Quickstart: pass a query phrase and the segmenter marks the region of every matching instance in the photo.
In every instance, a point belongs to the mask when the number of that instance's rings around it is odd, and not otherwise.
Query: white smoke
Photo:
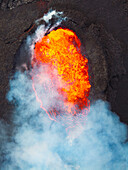
[[[108,103],[104,102],[100,100],[96,102],[90,107],[90,111],[87,117],[83,117],[82,122],[79,115],[75,116],[78,125],[73,128],[71,128],[67,131],[64,125],[67,125],[66,119],[62,117],[61,122],[52,121],[46,113],[40,107],[40,102],[37,101],[32,87],[34,82],[31,78],[35,72],[42,73],[43,80],[46,80],[46,84],[50,85],[50,77],[45,71],[44,66],[40,66],[39,68],[33,68],[33,71],[27,71],[23,73],[19,71],[14,74],[14,79],[10,81],[10,90],[7,97],[9,101],[14,103],[15,109],[13,116],[13,125],[14,123],[13,133],[9,141],[6,128],[2,128],[4,123],[0,124],[2,129],[4,129],[0,135],[1,139],[2,153],[1,169],[4,170],[95,170],[128,170],[128,145],[125,141],[127,137],[127,127],[119,121],[119,117],[110,111]],[[34,83],[43,94],[42,101],[44,105],[47,109],[56,104],[58,95],[56,88],[53,94],[47,93],[43,86],[39,84],[39,80],[35,78]],[[30,45],[30,50],[33,51],[33,39],[35,42],[43,36],[45,31],[45,26],[40,26],[34,36],[27,39]],[[5,135],[5,141],[3,141],[3,135]],[[70,117],[71,120],[74,120],[74,117]],[[58,102],[61,108],[62,104]],[[71,121],[71,126],[73,125],[73,121]],[[44,28],[42,32],[40,28]]]
[[[47,23],[49,23],[49,19],[50,21],[54,15],[55,16],[58,18],[60,18],[60,16],[64,13],[62,12],[58,12],[55,10],[51,10],[46,14],[44,14],[44,16],[40,18],[35,21],[36,24],[40,24],[38,23],[43,20]],[[62,16],[61,19],[62,21]]]
[[[15,80],[10,81],[10,91],[8,95],[9,101],[15,101],[16,109],[14,115],[15,130],[14,131],[13,142],[8,145],[6,152],[11,154],[5,155],[8,156],[7,160],[11,160],[8,162],[10,163],[4,162],[3,169],[32,169],[37,170],[46,169],[50,170],[55,169],[55,170],[66,169],[85,169],[90,170],[97,169],[95,170],[110,169],[119,169],[125,170],[128,166],[128,146],[124,142],[126,139],[126,126],[120,122],[118,117],[110,111],[109,112],[108,104],[102,101],[98,101],[90,108],[90,112],[88,115],[87,120],[85,119],[86,124],[84,126],[80,121],[79,125],[74,128],[70,129],[68,134],[65,128],[61,123],[50,120],[48,116],[45,111],[40,108],[40,103],[36,99],[35,94],[32,88],[32,80],[28,78],[27,74],[18,72],[15,76]],[[46,98],[42,101],[45,102]]]

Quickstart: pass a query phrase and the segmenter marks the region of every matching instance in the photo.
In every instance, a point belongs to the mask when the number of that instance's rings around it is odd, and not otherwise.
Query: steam
[[[62,17],[60,16],[64,13],[62,12],[56,12],[55,10],[51,10],[46,14],[44,14],[44,16],[40,18],[35,21],[36,24],[40,24],[38,23],[43,20],[47,23],[49,23],[49,20],[53,18],[53,16],[56,16],[58,19],[59,17],[62,22]]]
[[[8,138],[6,126],[4,122],[1,122],[0,125],[2,130],[0,135],[1,139],[1,147],[2,145],[1,153],[3,158],[1,162],[1,169],[4,170],[59,170],[104,170],[102,169],[109,170],[127,170],[128,164],[128,144],[124,142],[127,137],[127,127],[119,121],[119,117],[110,111],[108,103],[99,100],[90,107],[90,112],[86,118],[86,116],[81,119],[79,114],[75,117],[77,124],[72,121],[70,121],[70,125],[72,128],[66,129],[67,123],[64,114],[60,122],[52,121],[46,113],[40,106],[41,104],[36,99],[36,97],[32,87],[33,85],[33,81],[30,77],[40,72],[47,85],[50,85],[50,77],[46,72],[47,66],[43,65],[43,66],[33,68],[33,70],[22,72],[16,72],[13,80],[10,81],[10,90],[7,97],[10,102],[14,103],[15,107],[13,115],[13,124],[14,126],[12,136]],[[47,109],[54,105],[58,104],[63,110],[62,103],[56,100],[58,94],[55,87],[53,94],[49,94],[44,88],[44,86],[40,85],[38,79],[33,79],[38,88],[43,94],[42,100],[44,105]],[[34,43],[44,35],[46,31],[43,25],[38,28],[38,29],[33,37],[28,37],[27,42],[30,47],[31,54],[33,54]],[[75,118],[74,117],[69,116],[70,120]]]

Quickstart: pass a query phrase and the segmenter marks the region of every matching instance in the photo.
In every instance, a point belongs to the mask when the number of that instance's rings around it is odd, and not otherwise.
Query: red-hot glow
[[[84,109],[88,110],[90,103],[88,98],[90,89],[91,86],[89,82],[88,67],[88,59],[81,55],[80,48],[81,44],[79,39],[78,38],[75,33],[68,29],[64,29],[60,28],[59,29],[51,31],[48,35],[45,36],[39,41],[35,44],[34,55],[32,63],[33,65],[36,63],[41,64],[45,64],[48,66],[49,70],[48,74],[51,78],[51,82],[53,82],[53,87],[54,86],[57,86],[57,90],[60,95],[63,96],[64,110],[65,114],[76,115],[80,110]],[[47,113],[50,118],[55,120],[56,119],[56,115],[60,115],[59,111],[58,111],[54,108],[47,110],[44,108],[43,103],[40,98],[36,90],[34,82],[33,84],[33,89],[35,92],[36,97],[38,101],[41,105],[41,108]],[[48,92],[51,93],[52,89],[51,87]],[[56,76],[54,76],[55,71],[56,69]],[[55,84],[54,82],[58,82]]]

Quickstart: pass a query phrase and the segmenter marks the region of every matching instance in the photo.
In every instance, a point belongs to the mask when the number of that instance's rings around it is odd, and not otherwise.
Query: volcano
[[[12,117],[6,111],[7,107],[2,104],[1,110],[2,114],[6,113],[11,125],[2,120],[0,123],[1,130],[0,134],[1,138],[0,165],[2,170],[7,169],[31,169],[35,170],[46,169],[83,169],[102,169],[127,169],[128,163],[127,126],[121,123],[118,116],[111,112],[108,103],[101,100],[117,101],[120,96],[117,92],[119,80],[122,82],[122,76],[125,72],[122,57],[125,52],[124,48],[126,44],[122,42],[119,35],[123,32],[121,29],[125,18],[123,13],[119,13],[118,18],[115,12],[121,11],[120,2],[107,1],[101,2],[93,1],[83,1],[79,2],[74,0],[71,4],[52,0],[50,3],[52,7],[64,12],[64,14],[68,19],[62,21],[58,12],[50,11],[42,17],[36,17],[33,11],[35,4],[33,3],[32,13],[27,11],[31,4],[25,6],[27,12],[23,21],[19,27],[19,32],[30,33],[23,42],[23,45],[15,57],[15,73],[10,81],[10,89],[7,95],[8,102],[13,103],[15,108],[12,111]],[[11,69],[11,56],[14,56],[14,52],[19,46],[20,38],[17,39],[13,34],[12,30],[18,34],[13,27],[12,21],[16,21],[18,11],[24,13],[24,7],[22,6],[15,10],[8,12],[7,19],[4,19],[6,24],[2,23],[2,43],[4,48],[8,51],[7,56],[3,52],[4,63],[1,68]],[[28,24],[27,16],[31,13],[35,18],[33,24]],[[2,73],[2,80],[7,82],[7,76]],[[22,30],[24,24],[31,26],[26,29]],[[124,105],[117,102],[121,110]],[[119,34],[117,39],[113,32]],[[118,20],[119,25],[113,19],[114,15],[117,22]],[[113,17],[108,16],[110,11]],[[8,25],[7,30],[3,25]],[[88,116],[82,116],[89,112]],[[70,28],[65,30],[61,27]],[[124,85],[123,90],[127,92]],[[35,24],[37,27],[34,32]],[[109,12],[110,4],[112,6]],[[1,15],[3,20],[5,16]],[[116,29],[121,25],[120,29]],[[123,40],[125,43],[126,37]]]

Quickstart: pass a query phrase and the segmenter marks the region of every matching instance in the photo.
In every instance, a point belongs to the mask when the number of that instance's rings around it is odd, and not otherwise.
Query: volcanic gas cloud
[[[50,94],[54,93],[52,89],[56,88],[59,94],[58,101],[63,101],[64,109],[64,113],[70,115],[75,115],[81,110],[84,108],[84,114],[86,109],[86,111],[88,111],[90,103],[88,98],[90,89],[91,86],[89,82],[88,67],[88,59],[81,55],[80,48],[81,44],[80,41],[74,32],[68,29],[64,29],[60,28],[59,29],[51,31],[51,32],[38,41],[35,45],[34,53],[32,63],[33,67],[35,65],[39,66],[41,65],[46,66],[47,64],[47,71],[46,71],[50,78],[51,83],[47,85],[44,82],[43,85],[45,90],[49,90]],[[48,114],[51,119],[56,118],[56,114],[60,116],[60,111],[55,108],[50,108],[48,111],[43,105],[43,101],[42,103],[41,96],[43,94],[37,92],[37,89],[35,84],[33,80],[33,88],[35,92],[37,100],[41,103],[41,108]],[[41,82],[43,78],[38,74],[39,75],[35,75],[41,80],[38,82]],[[43,96],[44,99],[47,96]]]
[[[27,37],[25,50],[27,48],[32,57],[32,69],[23,72],[19,71],[15,73],[14,77],[10,82],[10,89],[7,95],[7,98],[10,102],[15,104],[15,109],[10,122],[10,126],[2,120],[0,120],[0,147],[0,169],[3,170],[9,169],[10,170],[54,170],[95,170],[126,170],[128,166],[128,144],[124,142],[127,138],[127,126],[121,123],[116,115],[109,110],[109,105],[104,101],[100,100],[91,105],[88,116],[86,118],[89,108],[89,99],[88,99],[90,87],[88,72],[88,60],[81,54],[80,49],[81,43],[75,33],[68,29],[64,29],[60,28],[52,31],[51,30],[56,28],[61,22],[63,20],[60,15],[62,13],[54,11],[50,11],[38,20],[36,22],[44,20],[47,24],[47,26],[43,25],[38,26],[35,34]],[[57,22],[51,28],[50,21],[53,16],[57,18]],[[46,35],[46,34],[50,28],[50,33]]]

